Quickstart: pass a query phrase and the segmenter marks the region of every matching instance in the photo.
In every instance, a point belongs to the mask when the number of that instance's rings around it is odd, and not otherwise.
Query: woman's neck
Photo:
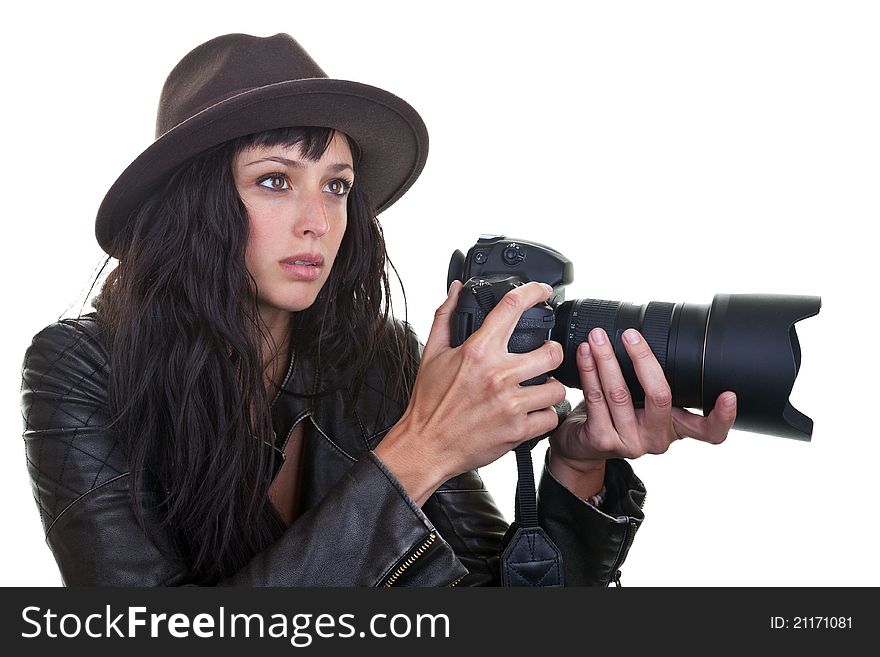
[[[289,312],[277,309],[273,309],[269,311],[261,310],[261,317],[267,330],[261,346],[264,374],[264,382],[271,398],[283,382],[283,378],[286,372],[290,350],[290,342],[292,317]]]

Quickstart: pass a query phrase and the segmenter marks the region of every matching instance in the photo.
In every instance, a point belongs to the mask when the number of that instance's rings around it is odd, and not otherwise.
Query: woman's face
[[[354,180],[352,155],[345,136],[337,132],[320,160],[312,161],[304,158],[299,146],[254,147],[240,152],[232,162],[235,184],[248,213],[250,229],[246,252],[246,267],[257,283],[259,308],[264,320],[269,323],[291,312],[301,311],[311,306],[329,276],[347,226],[347,196]]]

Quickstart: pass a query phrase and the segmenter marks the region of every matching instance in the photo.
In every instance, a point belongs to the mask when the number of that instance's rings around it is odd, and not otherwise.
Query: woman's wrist
[[[406,429],[396,424],[373,451],[400,483],[416,504],[421,507],[433,493],[448,477],[436,470],[424,453],[420,450],[412,448],[413,442],[406,439]]]
[[[578,497],[585,500],[592,498],[601,498],[604,486],[605,472],[605,459],[591,459],[574,461],[557,456],[552,449],[552,447],[548,447],[548,467],[552,475],[565,487]]]

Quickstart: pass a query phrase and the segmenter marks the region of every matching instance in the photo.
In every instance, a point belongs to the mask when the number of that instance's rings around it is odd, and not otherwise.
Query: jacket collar
[[[293,353],[284,379],[272,405],[273,428],[275,432],[275,449],[283,450],[293,426],[309,415],[317,426],[337,425],[335,415],[346,415],[348,405],[346,393],[349,387],[344,384],[344,377],[335,376],[335,372],[327,369],[320,370],[313,359]],[[364,400],[369,405],[375,405],[375,400]]]

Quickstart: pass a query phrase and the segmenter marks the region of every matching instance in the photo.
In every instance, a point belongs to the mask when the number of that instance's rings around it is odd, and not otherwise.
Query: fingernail
[[[736,395],[732,395],[725,398],[723,402],[724,407],[731,408],[735,407],[736,403]]]
[[[590,337],[594,343],[594,344],[601,345],[605,344],[605,334],[603,330],[599,328],[597,328],[590,332]]]
[[[637,344],[639,341],[639,336],[637,332],[633,329],[627,329],[623,334],[624,339],[630,344]]]
[[[447,296],[450,296],[457,281],[457,279],[454,279],[450,284],[450,285],[448,289]]]
[[[586,358],[591,355],[591,350],[589,345],[586,341],[579,344],[579,350],[582,357]]]

